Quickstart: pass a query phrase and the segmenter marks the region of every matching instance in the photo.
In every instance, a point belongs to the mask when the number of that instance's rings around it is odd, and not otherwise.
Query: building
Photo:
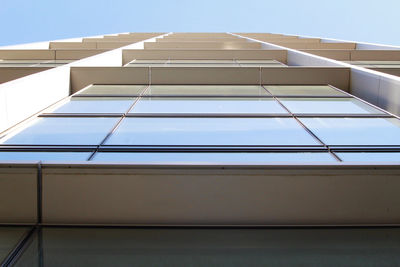
[[[331,262],[341,263],[354,259],[362,263],[399,263],[399,256],[400,182],[400,47],[269,33],[123,33],[118,34],[6,47],[0,48],[0,132],[0,183],[3,263],[23,266],[86,265],[232,265],[280,263],[320,264],[322,254]],[[379,226],[383,228],[328,228],[333,226]],[[281,229],[274,231],[266,227],[308,227],[304,229]],[[315,251],[314,246],[324,244],[323,249]],[[338,251],[336,240],[343,242]],[[366,235],[369,242],[361,242]]]

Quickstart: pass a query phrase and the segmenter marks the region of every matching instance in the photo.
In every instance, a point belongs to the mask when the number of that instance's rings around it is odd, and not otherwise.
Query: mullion
[[[128,117],[161,117],[180,118],[178,117],[187,118],[187,117],[194,118],[222,118],[226,117],[233,118],[280,118],[291,117],[295,116],[301,118],[310,118],[308,117],[317,118],[392,118],[392,116],[384,114],[315,114],[309,113],[311,114],[290,113],[286,114],[268,113],[205,113],[130,113],[125,116]]]
[[[0,147],[0,152],[92,152],[96,149],[95,147],[91,148],[77,147],[73,147],[71,148],[58,146],[52,147],[43,146],[27,147],[17,147],[13,146],[15,147]]]
[[[104,144],[106,141],[115,131],[122,122],[123,120],[126,116],[132,109],[139,100],[140,98],[140,96],[136,98],[132,104],[127,110],[121,117],[114,126],[108,134],[106,135],[102,141],[97,147],[93,153],[91,154],[87,160],[88,161],[90,161],[94,156],[97,152],[100,146]],[[149,84],[141,93],[142,94],[143,94],[147,91],[150,86]]]
[[[142,97],[161,97],[159,98],[166,97],[164,98],[173,97],[180,97],[184,98],[197,97],[201,97],[230,98],[271,98],[275,97],[288,98],[355,98],[351,96],[343,96],[311,95],[257,95],[212,95],[206,94],[208,95],[195,94],[191,95],[185,94],[186,95],[172,94],[168,95],[160,94],[142,95],[136,94],[128,95],[106,94],[102,95],[90,94],[84,94],[82,95],[76,95],[70,96],[74,98],[77,97],[96,97],[100,98],[105,97],[117,97],[121,98],[126,97],[137,97],[141,96]]]
[[[54,117],[78,117],[84,117],[89,118],[94,117],[92,118],[101,117],[120,117],[124,115],[124,113],[42,113],[44,114],[40,114],[38,117],[42,118],[49,117],[49,118]]]
[[[208,146],[200,147],[192,147],[188,146],[180,147],[144,147],[114,146],[101,146],[98,151],[101,152],[135,152],[139,153],[162,152],[169,153],[173,152],[186,153],[192,152],[199,153],[220,152],[233,153],[237,153],[241,152],[246,153],[257,153],[280,152],[284,153],[291,152],[299,152],[297,153],[306,152],[328,152],[327,148],[322,146],[314,147],[282,147],[255,147],[251,148],[247,147],[206,147]]]
[[[263,113],[265,114],[243,113],[239,113],[241,114],[235,113],[130,113],[125,116],[128,117],[141,117],[150,118],[148,117],[157,118],[212,118],[291,118],[290,114],[276,114],[270,113],[272,114]]]
[[[286,152],[290,151],[295,152],[319,152],[328,151],[328,146],[317,145],[313,146],[296,146],[292,145],[284,146],[277,145],[273,146],[242,146],[228,145],[218,146],[200,145],[196,146],[190,145],[175,146],[167,145],[156,146],[152,145],[132,146],[103,145],[98,146],[98,151],[132,152],[151,152],[156,151],[160,152],[164,151],[197,152],[206,151],[213,152],[217,151],[228,152],[252,152],[256,153],[261,152]],[[50,146],[36,145],[38,146],[22,147],[13,146],[7,147],[0,147],[0,152],[79,152],[94,152],[96,147],[87,148],[78,146],[72,147],[60,146],[48,147]],[[335,152],[386,152],[390,153],[395,152],[400,152],[400,146],[364,146],[366,145],[352,146],[348,146],[329,146],[329,150]]]
[[[330,153],[340,162],[342,162],[342,158],[341,160],[334,152],[330,151],[329,146],[326,144],[314,133],[293,114],[278,98],[279,97],[274,97],[277,102],[288,112],[289,112],[298,123],[310,134],[323,145],[327,148],[329,153]]]
[[[17,243],[12,250],[5,258],[2,262],[0,262],[1,266],[11,266],[15,263],[25,250],[32,241],[33,235],[37,230],[37,226],[31,225],[30,224],[30,229],[26,231],[22,237]]]

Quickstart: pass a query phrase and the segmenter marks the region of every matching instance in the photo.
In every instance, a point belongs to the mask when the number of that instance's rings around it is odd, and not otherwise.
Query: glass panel
[[[134,107],[129,113],[197,113],[201,114],[214,113],[244,113],[248,114],[257,113],[267,113],[288,114],[276,100],[269,98],[189,98],[183,98],[147,97],[143,97],[136,103]]]
[[[39,118],[31,123],[28,127],[19,132],[14,135],[10,134],[0,141],[5,144],[26,145],[98,145],[105,137],[117,122],[120,118]]]
[[[75,61],[77,60],[62,60],[59,59],[55,60],[50,60],[46,62],[49,62],[57,64],[67,64]]]
[[[78,93],[80,94],[84,94],[103,95],[139,95],[146,87],[147,89],[147,85],[93,85],[89,87]]]
[[[128,64],[138,64],[136,63],[145,64],[150,64],[159,63],[163,64],[167,62],[169,60],[165,59],[137,59],[132,61]]]
[[[166,67],[169,65],[162,63],[133,63],[126,66],[127,67]]]
[[[364,64],[358,63],[360,64],[352,64],[355,65],[359,67],[370,68],[374,67],[374,65],[368,64]]]
[[[28,151],[30,152],[19,151],[21,152],[13,151],[0,151],[0,160],[7,161],[65,161],[86,161],[90,156],[93,152],[36,152]]]
[[[344,161],[357,161],[378,162],[400,162],[400,152],[340,152],[342,153],[336,152],[337,155]]]
[[[304,86],[290,85],[284,85],[280,86],[264,86],[266,89],[274,95],[280,96],[281,95],[291,95],[295,96],[300,95],[305,95],[316,96],[314,95],[323,96],[344,96],[345,94],[329,86],[318,86],[308,85]]]
[[[299,118],[303,123],[326,144],[331,145],[400,145],[400,121],[393,118],[314,118]]]
[[[256,60],[258,59],[252,60],[236,59],[236,63],[237,62],[241,64],[244,63],[244,64],[248,63],[247,64],[251,63],[255,64],[254,63],[260,64],[258,63],[263,64],[261,63],[268,64],[281,64],[280,62],[273,60]]]
[[[17,63],[24,64],[36,64],[41,62],[45,62],[49,60],[37,59],[27,60],[23,59],[25,60],[0,60],[0,62],[1,64],[6,63],[15,63],[19,64]]]
[[[44,228],[42,241],[39,246],[37,235],[21,256],[15,266],[128,266],[242,266],[347,266],[351,265],[362,266],[400,266],[400,228],[370,228],[282,229],[194,229],[186,228],[180,229],[146,228],[140,229],[118,228]]]
[[[40,65],[29,63],[1,63],[0,61],[0,67],[5,67],[3,68],[10,67],[37,67]],[[41,66],[44,67],[46,66]]]
[[[0,263],[5,260],[5,259],[12,250],[16,247],[18,242],[23,238],[24,234],[26,234],[29,229],[28,227],[0,227]],[[6,204],[12,205],[12,203],[3,203],[3,205]]]
[[[42,63],[35,65],[35,67],[57,67],[67,64],[65,63]]]
[[[265,89],[260,86],[238,86],[234,85],[230,86],[214,85],[160,85],[158,86],[152,86],[146,91],[145,95],[220,95],[227,96],[234,95],[232,96],[241,95],[252,95],[256,96],[261,95],[270,95]]]
[[[234,60],[206,60],[208,59],[202,60],[197,60],[189,59],[187,60],[170,60],[169,63],[184,63],[188,64],[192,63],[206,63],[210,64],[215,63],[231,63],[231,64],[235,63]]]
[[[387,65],[396,64],[400,64],[400,61],[355,61],[362,64],[371,64],[373,65],[378,64]]]
[[[400,64],[387,65],[383,65],[382,64],[378,65],[374,65],[370,67],[379,68],[393,68],[395,69],[400,68]]]
[[[336,114],[383,114],[385,113],[377,109],[354,98],[280,98],[280,101],[293,113],[301,113]]]
[[[48,60],[0,60],[0,67],[28,67],[39,66],[38,64],[42,62],[46,62]],[[43,67],[45,67],[44,65]]]
[[[99,97],[72,97],[69,102],[66,103],[52,112],[53,113],[123,113],[127,112],[130,107],[133,103],[135,99],[129,98],[121,98]]]
[[[42,234],[41,235],[38,231],[33,234],[28,242],[29,242],[27,248],[22,251],[22,253],[13,266],[30,267],[46,267],[51,265],[47,263],[45,264],[44,265],[43,258],[43,252],[39,257],[39,251],[43,251],[43,246],[42,248],[43,243]],[[59,264],[60,267],[63,264]],[[39,235],[40,237],[40,242],[39,239]]]
[[[230,163],[235,164],[264,164],[274,162],[332,162],[337,161],[328,153],[247,153],[186,153],[142,153],[120,152],[97,152],[93,160],[98,161],[125,162],[150,163],[171,163],[184,164],[209,163],[213,164],[217,163],[228,164]]]
[[[212,63],[214,64],[201,63],[195,64],[197,63],[186,63],[188,64],[182,63],[171,63],[166,65],[168,67],[239,67],[239,64],[231,63],[233,64],[224,64]]]
[[[243,67],[287,67],[286,65],[278,64],[245,64],[241,63],[240,66]]]
[[[70,63],[76,60],[47,60],[45,61],[44,61],[37,65],[37,66],[50,67],[56,67]]]
[[[310,135],[292,118],[125,118],[117,129],[105,143],[109,145],[318,145],[319,143]]]

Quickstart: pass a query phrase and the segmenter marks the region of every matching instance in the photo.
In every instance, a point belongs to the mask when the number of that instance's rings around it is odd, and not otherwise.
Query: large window
[[[298,163],[356,161],[395,161],[400,151],[400,121],[388,113],[329,85],[264,85],[149,85],[91,85],[80,91],[63,103],[45,110],[39,117],[0,138],[0,160],[80,161],[148,163],[161,164],[268,164],[276,162]]]
[[[232,60],[224,59],[217,60],[203,59],[198,60],[188,59],[166,59],[162,60],[146,59],[135,59],[127,64],[126,67],[287,67],[284,64],[275,60],[240,60],[230,59]]]

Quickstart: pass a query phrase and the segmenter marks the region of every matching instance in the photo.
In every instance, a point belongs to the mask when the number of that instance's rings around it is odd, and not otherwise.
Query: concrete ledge
[[[248,85],[269,84],[281,85],[296,84],[302,85],[313,84],[330,84],[343,90],[349,91],[350,68],[336,67],[270,67],[266,68],[254,67],[149,67],[71,67],[71,86],[72,94],[91,84],[179,84],[228,84]]]
[[[259,60],[268,59],[273,59],[286,64],[287,60],[287,51],[285,50],[216,50],[135,50],[123,50],[123,63],[126,64],[135,59],[261,59]]]
[[[43,166],[43,220],[45,224],[164,225],[323,225],[363,225],[400,224],[400,197],[398,190],[400,183],[400,166],[319,166],[268,166],[253,168],[242,166],[229,167],[215,166],[159,167],[85,166]]]
[[[36,73],[46,70],[51,69],[51,67],[0,67],[0,83],[4,83],[13,80]]]
[[[349,91],[350,75],[350,69],[341,67],[290,67],[286,68],[261,68],[261,80],[262,84],[283,84],[294,85],[329,84],[346,91]]]
[[[26,49],[22,50],[0,50],[0,59],[9,60],[29,60],[34,59],[51,60],[56,59],[55,56],[55,51],[51,50],[43,49]]]
[[[14,223],[18,224],[27,223],[37,223],[37,165],[33,164],[24,166],[18,165],[7,165],[1,164],[0,169],[0,223],[4,224],[9,223],[9,224]]]
[[[149,68],[141,68],[107,67],[71,67],[71,92],[74,93],[87,86],[91,84],[145,84],[149,84]]]

